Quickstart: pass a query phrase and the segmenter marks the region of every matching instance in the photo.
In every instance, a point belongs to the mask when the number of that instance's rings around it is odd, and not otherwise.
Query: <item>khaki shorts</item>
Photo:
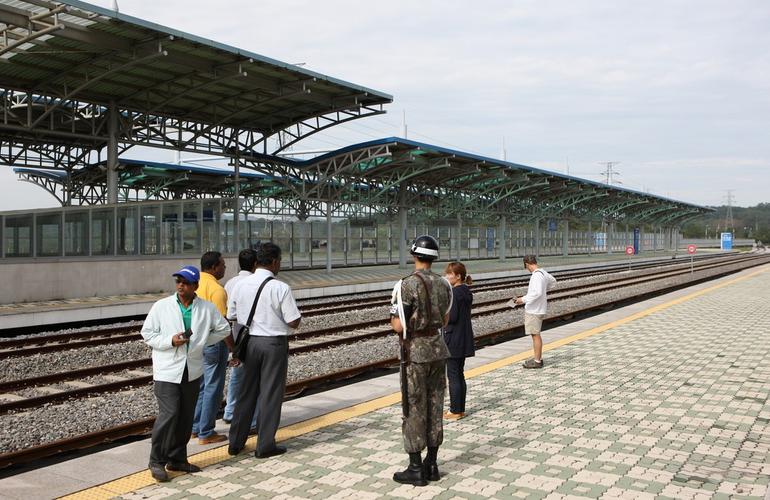
[[[543,319],[546,316],[543,314],[533,314],[524,312],[524,327],[526,335],[539,335],[541,331]]]

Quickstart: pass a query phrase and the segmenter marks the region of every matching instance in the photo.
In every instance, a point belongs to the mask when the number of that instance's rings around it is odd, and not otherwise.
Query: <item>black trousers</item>
[[[455,413],[465,413],[465,408],[467,387],[464,372],[464,367],[466,358],[448,358],[446,361],[450,400],[450,412]]]
[[[257,421],[258,440],[257,447],[258,455],[275,449],[275,436],[280,422],[282,403],[285,392],[288,362],[288,341],[286,336],[251,336],[248,343],[246,358],[242,367],[241,383],[229,433],[229,444],[231,448],[239,449],[243,448],[247,439],[256,407],[258,416]]]
[[[154,393],[156,397],[159,409],[153,428],[151,442],[150,465],[164,465],[168,463],[180,464],[187,462],[187,452],[186,445],[189,440],[193,422],[195,408],[200,388],[200,377],[192,381],[188,380],[187,366],[185,368],[181,383],[154,381]]]

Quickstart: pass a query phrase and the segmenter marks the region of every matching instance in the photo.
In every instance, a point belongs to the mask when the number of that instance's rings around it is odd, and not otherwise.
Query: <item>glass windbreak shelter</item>
[[[330,236],[326,220],[310,219],[303,221],[293,219],[241,214],[238,233],[241,240],[236,243],[232,199],[204,199],[123,203],[111,206],[71,207],[0,213],[0,237],[2,241],[2,258],[6,262],[21,258],[42,258],[143,256],[148,257],[175,256],[196,257],[209,250],[217,250],[232,256],[242,248],[253,247],[260,242],[271,241],[279,245],[283,252],[283,267],[288,268],[325,267],[330,244],[332,264],[337,266],[397,263],[399,259],[400,231],[397,221],[333,219]],[[585,231],[571,231],[565,226],[548,227],[533,222],[508,226],[503,235],[499,226],[459,223],[455,225],[411,222],[407,225],[405,246],[420,234],[430,234],[441,242],[441,259],[471,260],[499,257],[502,242],[507,258],[531,253],[542,255],[561,255],[585,253],[620,252],[633,240],[633,228],[621,231],[606,227]],[[644,234],[644,251],[671,249],[672,234],[666,234],[659,228],[649,228]]]

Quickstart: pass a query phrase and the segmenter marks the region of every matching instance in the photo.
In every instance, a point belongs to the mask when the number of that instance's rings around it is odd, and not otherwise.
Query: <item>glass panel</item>
[[[109,255],[113,254],[113,210],[92,211],[91,235],[92,255]]]
[[[160,247],[159,243],[160,239],[160,207],[156,206],[141,206],[141,212],[140,229],[141,251],[142,255],[158,255]]]
[[[294,229],[293,243],[294,253],[294,267],[306,267],[310,266],[310,253],[311,249],[310,234],[310,223],[306,222],[294,222]]]
[[[391,245],[391,225],[387,223],[382,224],[376,224],[373,228],[373,234],[375,238],[373,242],[366,242],[370,245],[374,243],[372,250],[376,251],[377,262],[390,262],[393,257],[390,245]],[[397,251],[395,257],[397,260]]]
[[[244,248],[255,248],[259,243],[268,242],[270,241],[270,221],[263,218],[257,218],[253,216],[249,216],[248,220],[242,223],[243,225],[242,229],[243,233]]]
[[[131,255],[137,253],[136,231],[137,225],[137,207],[124,207],[117,210],[117,230],[118,242],[117,247],[119,255]]]
[[[201,253],[209,251],[219,250],[218,240],[217,236],[218,232],[219,212],[219,203],[209,201],[203,203],[202,234],[202,246]]]
[[[292,243],[291,239],[292,223],[284,221],[273,221],[272,224],[273,238],[273,242],[281,248],[282,254],[282,267],[287,269],[291,267],[292,263]]]
[[[233,211],[234,204],[233,199],[229,198],[225,199],[222,199],[222,210],[220,222],[220,242],[221,252],[226,253],[234,253],[239,250],[235,250],[236,245],[234,243],[234,209]]]
[[[179,214],[180,206],[176,204],[167,204],[162,206],[162,220],[161,235],[162,239],[161,254],[166,255],[172,255],[180,253],[179,243],[181,238],[181,223]]]
[[[201,225],[199,218],[200,202],[185,202],[183,207],[182,239],[183,237],[183,253],[188,253],[201,254],[199,239],[201,235]]]
[[[378,244],[379,240],[378,235],[378,229],[376,225],[363,227],[363,236],[361,241],[361,245],[363,258],[363,263],[376,263],[381,253],[387,259],[387,250],[386,246],[381,252],[378,248]],[[383,238],[383,243],[386,243],[387,237]],[[387,231],[387,226],[382,226],[385,231]]]
[[[5,217],[4,244],[6,257],[32,257],[32,215],[10,215]]]
[[[325,266],[326,258],[327,235],[326,234],[326,220],[322,221],[314,221],[310,223],[312,225],[311,254],[311,265],[318,266]]]
[[[37,256],[56,256],[61,255],[61,243],[60,239],[61,221],[61,213],[56,213],[52,214],[39,214],[36,219],[36,226],[37,236],[36,240],[37,248]]]
[[[65,255],[70,256],[79,256],[88,255],[88,211],[80,212],[65,212],[64,239],[64,243]]]

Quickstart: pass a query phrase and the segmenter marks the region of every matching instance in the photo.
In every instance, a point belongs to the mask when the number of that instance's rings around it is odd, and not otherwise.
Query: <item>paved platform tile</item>
[[[469,379],[468,418],[445,425],[445,441],[438,456],[443,478],[427,487],[415,488],[394,483],[390,477],[407,463],[400,436],[400,406],[390,406],[286,441],[288,454],[264,461],[245,454],[207,468],[201,473],[176,477],[171,483],[150,486],[123,496],[128,499],[225,497],[289,499],[368,498],[609,498],[763,498],[768,488],[770,449],[770,274],[766,272],[595,335],[547,352],[544,370],[523,370],[518,363]]]

